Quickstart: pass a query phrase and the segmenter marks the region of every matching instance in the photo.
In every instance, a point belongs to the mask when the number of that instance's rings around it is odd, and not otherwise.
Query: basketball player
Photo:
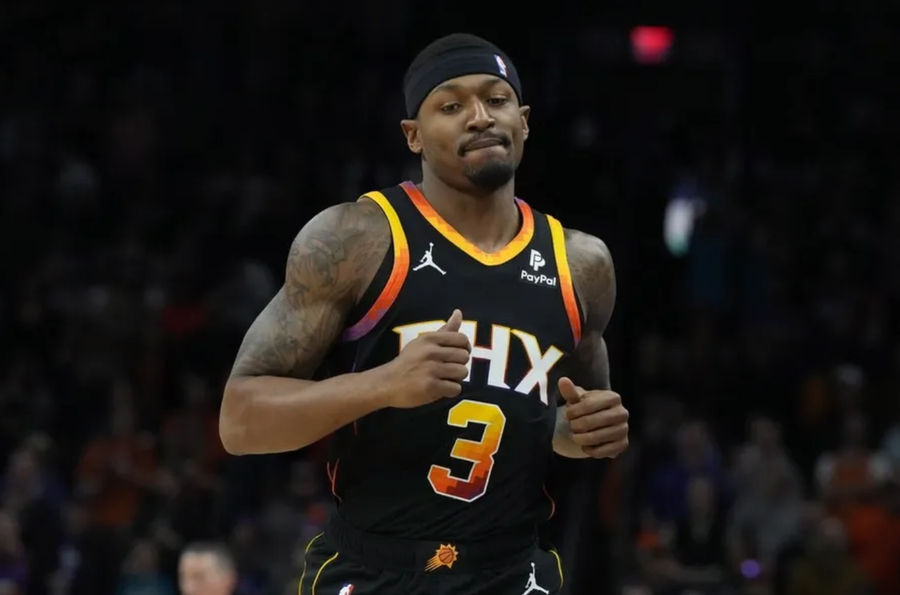
[[[510,58],[487,40],[456,33],[431,43],[412,61],[403,83],[408,117],[400,122],[411,152],[421,155],[422,181],[402,183],[326,209],[303,226],[290,249],[284,285],[251,326],[239,350],[222,402],[220,430],[224,446],[233,454],[272,453],[296,450],[333,433],[331,460],[326,467],[337,507],[324,532],[307,544],[299,594],[558,594],[564,578],[558,556],[536,543],[537,526],[553,514],[555,505],[543,484],[553,452],[569,457],[615,457],[627,447],[627,411],[611,388],[604,333],[616,299],[613,263],[602,240],[568,228],[514,196],[514,177],[530,129],[520,81]]]
[[[182,595],[231,595],[235,592],[237,584],[237,574],[234,561],[229,551],[222,544],[210,543],[194,543],[189,545],[182,551],[179,561],[179,590]]]

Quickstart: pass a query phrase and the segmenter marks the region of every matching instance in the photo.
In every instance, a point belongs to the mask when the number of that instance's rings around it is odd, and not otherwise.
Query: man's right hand
[[[459,332],[463,314],[456,308],[445,324],[436,331],[424,333],[408,343],[396,358],[386,365],[388,407],[409,408],[427,404],[442,398],[459,396],[462,389],[461,383],[468,375],[467,365],[471,351],[471,345],[467,336]]]

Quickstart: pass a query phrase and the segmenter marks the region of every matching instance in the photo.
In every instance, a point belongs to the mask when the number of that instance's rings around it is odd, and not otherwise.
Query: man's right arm
[[[384,406],[386,399],[383,367],[341,375],[321,381],[309,380],[344,330],[348,313],[374,276],[390,244],[391,236],[387,220],[374,203],[365,201],[341,204],[323,211],[307,223],[294,240],[287,260],[284,285],[256,318],[245,335],[226,386],[220,412],[220,436],[226,450],[232,454],[259,454],[291,451],[313,443],[348,423]]]

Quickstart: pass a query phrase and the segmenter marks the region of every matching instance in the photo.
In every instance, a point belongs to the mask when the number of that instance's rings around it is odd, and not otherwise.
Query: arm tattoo
[[[616,296],[616,282],[613,262],[609,250],[603,241],[591,235],[574,230],[566,230],[567,250],[572,275],[586,319],[581,342],[573,355],[571,363],[573,380],[582,384],[586,389],[610,389],[610,374],[607,347],[603,335],[613,312]]]
[[[345,203],[325,210],[311,220],[300,232],[292,243],[287,260],[284,285],[272,299],[249,328],[238,352],[232,372],[233,376],[273,375],[309,378],[322,361],[343,329],[347,313],[373,277],[390,244],[390,231],[386,220],[377,206],[368,201]]]

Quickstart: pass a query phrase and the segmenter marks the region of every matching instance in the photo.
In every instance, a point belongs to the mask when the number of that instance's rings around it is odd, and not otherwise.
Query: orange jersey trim
[[[381,192],[373,192],[363,195],[375,202],[382,209],[389,223],[393,241],[393,252],[394,262],[390,276],[379,296],[370,308],[362,318],[344,331],[342,338],[345,342],[357,340],[372,330],[381,319],[396,299],[405,281],[408,271],[410,258],[407,240],[398,216],[396,212],[387,199]]]
[[[329,479],[332,494],[338,501],[342,501],[342,499],[336,492],[336,483],[340,457],[335,462],[333,469],[331,467],[329,461],[326,461],[326,473]]]
[[[472,243],[463,236],[437,213],[415,184],[406,180],[401,186],[409,197],[417,209],[429,223],[444,237],[477,261],[485,265],[494,266],[506,263],[519,254],[531,241],[534,231],[534,223],[533,214],[529,205],[520,199],[516,199],[516,204],[521,212],[523,222],[519,231],[511,241],[497,252],[489,253],[484,251]]]
[[[547,215],[558,272],[560,279],[560,286],[567,315],[569,319],[576,345],[580,342],[582,334],[581,320],[577,301],[574,290],[573,281],[567,258],[564,231],[560,222],[551,216]]]
[[[546,520],[552,519],[555,513],[556,508],[556,504],[554,498],[552,497],[547,489],[546,484],[542,484],[542,488],[545,495],[550,502],[551,508],[550,512]]]

